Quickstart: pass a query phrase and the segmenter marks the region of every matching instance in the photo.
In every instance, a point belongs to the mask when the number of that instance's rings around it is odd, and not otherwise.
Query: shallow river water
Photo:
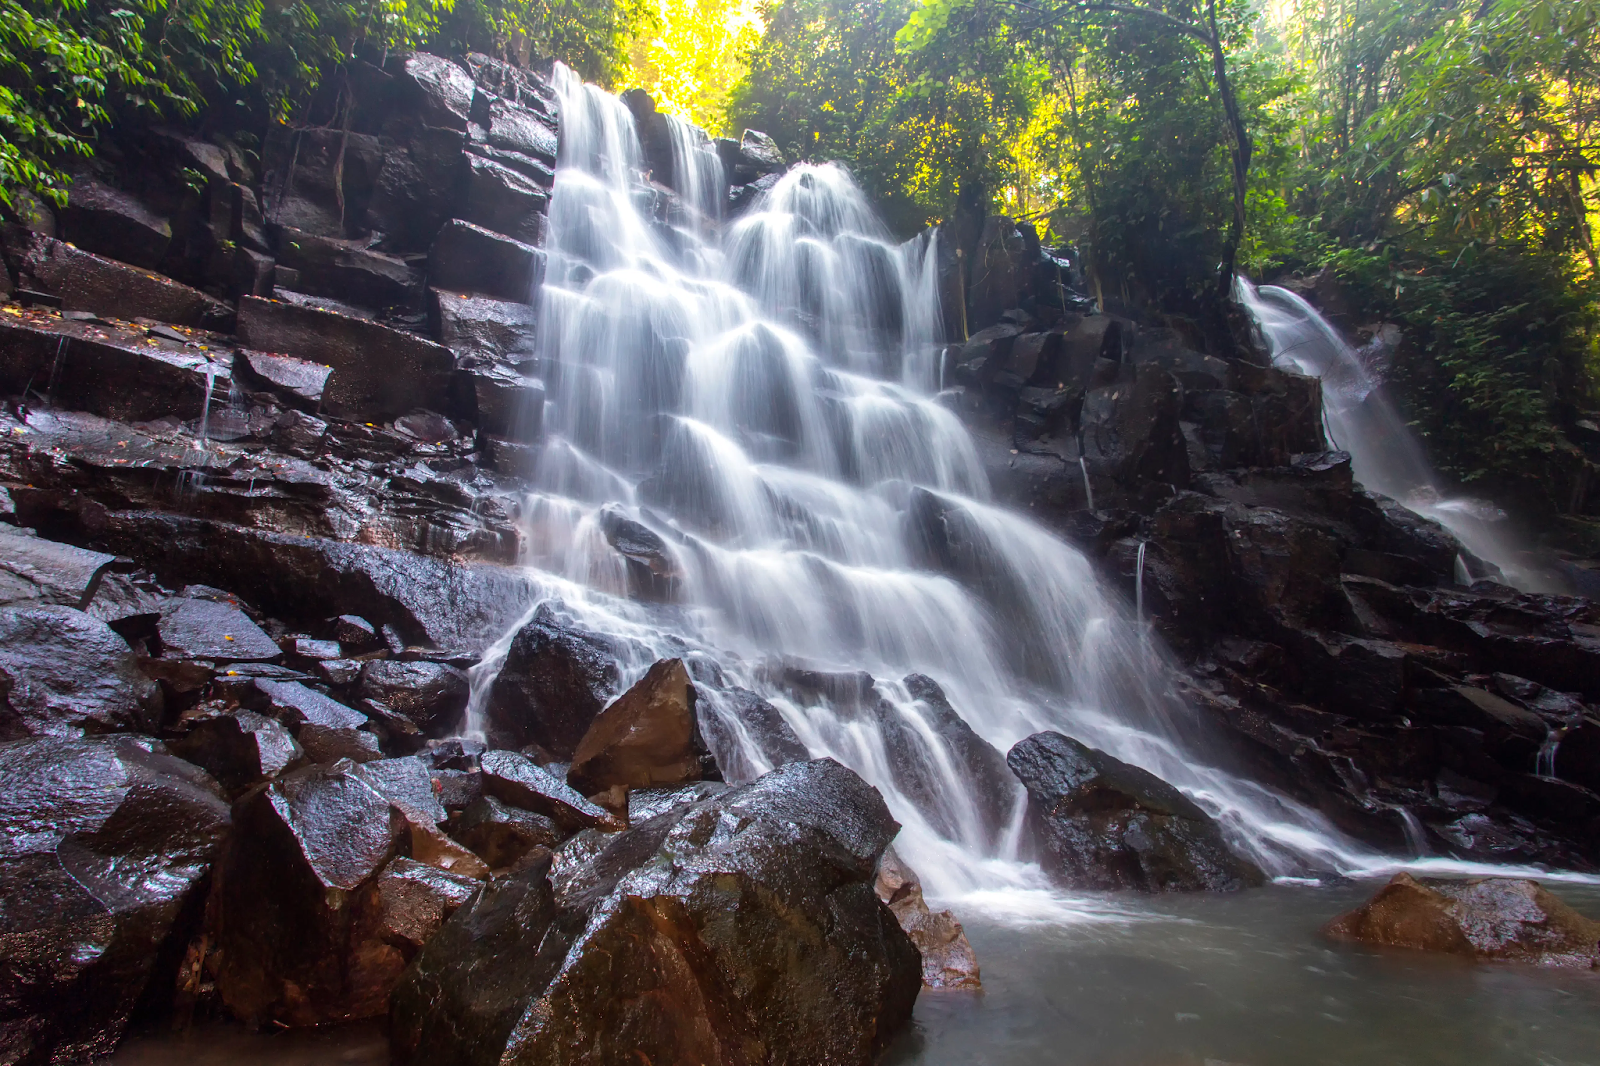
[[[919,998],[913,1026],[887,1053],[883,1066],[1482,1066],[1595,1066],[1600,1063],[1600,974],[1469,963],[1419,953],[1366,950],[1324,943],[1316,933],[1322,922],[1368,898],[1382,882],[1367,881],[1320,887],[1277,885],[1236,894],[1144,899],[1103,897],[1085,902],[1080,921],[1035,923],[962,915],[983,969],[983,994],[925,993]],[[256,1034],[218,1023],[183,1035],[147,1034],[129,1039],[113,1059],[114,1066],[385,1066],[389,1058],[380,1030],[370,1026],[311,1033]],[[1583,913],[1600,918],[1600,887],[1549,886]]]

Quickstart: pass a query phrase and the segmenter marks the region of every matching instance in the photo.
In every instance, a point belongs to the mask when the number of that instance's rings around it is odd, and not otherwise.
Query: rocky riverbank
[[[920,987],[975,986],[978,964],[952,915],[928,911],[913,871],[886,851],[898,829],[879,793],[837,762],[814,759],[779,709],[694,652],[659,659],[562,611],[523,569],[528,478],[574,456],[544,437],[545,388],[575,371],[534,346],[561,119],[547,78],[476,55],[459,62],[420,53],[353,68],[344,127],[280,131],[252,152],[239,138],[154,130],[120,140],[61,210],[7,226],[0,328],[0,739],[0,1062],[71,1062],[108,1053],[135,1016],[224,1015],[287,1027],[390,1017],[402,1060],[611,1062],[636,1049],[653,1060],[869,1062],[907,1019]],[[1451,583],[1458,548],[1442,531],[1352,484],[1347,458],[1323,448],[1316,382],[1270,368],[1248,350],[1202,355],[1170,333],[1083,311],[1058,263],[1005,219],[988,219],[945,295],[972,335],[943,354],[951,404],[979,431],[999,494],[1081,544],[1187,661],[1192,731],[1243,770],[1321,808],[1356,836],[1399,849],[1414,817],[1440,852],[1593,867],[1600,805],[1600,618],[1586,601]],[[935,816],[939,787],[884,689],[902,685],[982,801],[978,817],[998,836],[1025,791],[1034,852],[1057,883],[1074,888],[1229,889],[1261,881],[1201,809],[1166,782],[1056,733],[999,752],[969,727],[938,684],[769,663],[763,676],[801,705],[826,697],[876,725],[895,786]],[[627,597],[671,608],[684,572],[678,545],[617,509],[602,512],[594,534]],[[684,221],[667,118],[629,94],[651,174],[633,189],[668,242]],[[786,168],[768,139],[719,140],[728,218],[750,208]],[[978,584],[958,509],[923,492],[910,533],[936,570]],[[474,735],[464,737],[473,667],[503,634],[504,666],[480,679]]]

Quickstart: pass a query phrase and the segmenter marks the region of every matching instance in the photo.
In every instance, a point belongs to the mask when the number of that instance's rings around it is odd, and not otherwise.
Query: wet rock
[[[621,828],[621,819],[593,803],[564,782],[526,756],[516,752],[490,751],[484,753],[479,761],[484,793],[508,804],[549,817],[568,831],[592,828]]]
[[[354,611],[379,624],[394,626],[406,643],[458,653],[478,651],[504,632],[524,609],[529,588],[526,575],[512,568],[488,564],[465,564],[383,547],[273,532],[167,514],[127,511],[108,516],[103,534],[115,551],[141,559],[155,570],[225,582],[279,617],[326,618],[342,610]]]
[[[335,619],[333,629],[335,638],[345,647],[355,651],[365,650],[377,644],[379,640],[377,629],[364,618],[354,614],[342,614]]]
[[[549,190],[532,178],[493,160],[474,155],[468,157],[468,171],[465,220],[523,243],[537,247],[543,243],[546,225],[545,213],[549,200]]]
[[[701,694],[700,725],[709,749],[716,757],[726,776],[736,780],[756,777],[770,769],[811,758],[809,752],[777,707],[752,691],[735,687],[724,691],[711,690]],[[747,743],[754,747],[763,764],[744,766],[741,762],[748,762]]]
[[[925,988],[975,990],[981,989],[980,972],[975,955],[961,925],[950,911],[931,912],[924,899],[921,883],[915,872],[902,861],[892,846],[885,851],[873,885],[877,896],[891,911],[921,955],[923,984]]]
[[[437,775],[421,756],[410,756],[365,763],[355,768],[352,772],[404,813],[409,820],[420,825],[435,826],[447,820],[447,814],[441,798],[443,789]]]
[[[491,869],[504,870],[514,867],[536,848],[554,848],[568,835],[552,818],[505,804],[491,796],[484,796],[468,805],[457,822],[452,825],[451,832],[460,843],[469,848],[486,862]]]
[[[518,153],[554,165],[557,153],[557,136],[547,115],[513,101],[480,91],[474,99],[471,119],[481,127],[490,146]],[[475,141],[481,139],[476,132],[469,130]]]
[[[95,1060],[113,1051],[157,966],[169,937],[190,909],[193,888],[202,880],[228,832],[229,812],[214,783],[191,765],[157,751],[154,742],[134,737],[76,740],[50,737],[0,744],[0,911],[0,1059],[24,1065]]]
[[[61,212],[62,237],[91,252],[139,267],[154,268],[160,265],[170,246],[173,234],[169,221],[129,194],[84,175],[76,178],[69,191],[67,207]]]
[[[213,710],[201,716],[186,718],[187,732],[168,743],[173,753],[205,770],[221,784],[232,796],[281,774],[301,761],[303,752],[287,729],[273,719],[249,710],[235,709],[230,711]]]
[[[6,526],[0,526],[0,606],[27,606],[53,604],[86,610],[94,599],[108,568],[116,560],[113,556],[33,536]]]
[[[249,297],[240,300],[239,333],[241,341],[250,348],[282,353],[333,368],[323,390],[323,405],[330,414],[362,421],[388,421],[421,407],[435,407],[448,397],[453,360],[448,350],[414,335],[333,312]]]
[[[1037,733],[1013,747],[1006,761],[1029,792],[1028,822],[1037,840],[1042,865],[1051,877],[1066,887],[1098,889],[1132,888],[1147,891],[1233,890],[1263,882],[1262,872],[1230,852],[1213,820],[1182,793],[1150,773],[1054,732]]]
[[[337,641],[321,640],[305,637],[294,637],[289,650],[297,657],[317,661],[337,660],[343,655],[342,649]]]
[[[878,860],[896,828],[878,794],[844,768],[826,760],[788,765],[754,783],[665,814],[613,839],[599,854],[570,868],[554,891],[542,865],[494,882],[455,915],[425,947],[395,997],[392,1024],[397,1062],[604,1063],[642,1056],[653,1062],[727,1063],[761,1061],[868,1063],[907,1020],[921,981],[917,952],[869,886]]]
[[[626,560],[631,593],[641,599],[671,600],[682,571],[670,548],[660,536],[642,523],[630,518],[613,506],[601,510],[600,520],[602,530],[609,544]]]
[[[17,269],[27,276],[30,289],[58,296],[62,311],[83,311],[129,319],[142,318],[207,329],[229,329],[233,321],[233,309],[222,301],[200,291],[144,269],[87,252],[65,242],[36,237],[23,248],[14,249]]]
[[[1600,922],[1585,918],[1532,880],[1488,879],[1457,880],[1418,878],[1402,871],[1364,905],[1329,922],[1321,932],[1331,940],[1450,953],[1482,961],[1510,961],[1589,969],[1600,967]]]
[[[491,363],[516,364],[534,358],[537,319],[535,309],[528,304],[454,293],[435,288],[430,290],[430,323],[435,337],[458,356]]]
[[[412,253],[426,251],[443,222],[449,218],[459,199],[467,140],[463,129],[402,121],[392,127],[404,140],[385,152],[366,213],[367,224],[384,235],[384,249]]]
[[[430,255],[429,274],[434,285],[443,289],[521,303],[532,303],[544,276],[545,264],[544,253],[535,247],[457,218],[447,223],[440,231]]]
[[[378,737],[372,733],[356,728],[326,726],[313,722],[303,722],[295,728],[295,735],[309,761],[321,765],[328,765],[346,759],[358,764],[379,760],[384,757]]]
[[[278,263],[297,272],[297,290],[309,295],[327,297],[364,308],[379,310],[394,307],[411,307],[421,295],[421,276],[402,258],[371,249],[364,240],[345,240],[311,234],[284,226],[278,236]]]
[[[294,130],[281,125],[270,130],[263,148],[263,208],[267,222],[337,239],[350,236],[351,224],[361,219],[373,197],[376,181],[385,161],[385,149],[377,136],[333,128],[312,127]]]
[[[0,609],[0,737],[12,738],[27,735],[81,736],[85,734],[128,730],[152,732],[158,727],[162,703],[159,689],[139,671],[137,660],[125,640],[102,621],[66,606],[44,606]]]
[[[472,77],[467,71],[450,60],[423,52],[410,54],[403,62],[397,80],[407,104],[418,112],[424,123],[433,126],[462,130],[466,129],[475,88]]]
[[[360,902],[357,934],[363,945],[362,954],[398,956],[400,962],[408,962],[458,908],[469,900],[479,887],[478,880],[439,869],[406,857],[397,857],[367,887]]]
[[[365,715],[315,690],[295,681],[255,679],[252,686],[275,718],[297,725],[307,723],[330,729],[354,729],[366,723],[367,719]]]
[[[466,706],[469,689],[466,673],[458,669],[440,663],[375,660],[363,665],[361,673],[361,691],[363,696],[380,701],[412,722],[426,735],[439,736],[458,726]]]
[[[974,797],[980,832],[986,839],[994,839],[1010,824],[1012,812],[1021,794],[1002,754],[980,736],[955,711],[939,684],[923,674],[909,674],[903,681],[916,706],[910,712],[922,715],[923,729],[910,724],[899,709],[883,701],[878,708],[895,777],[907,794],[938,821],[948,821],[945,831],[954,834],[962,833],[962,813],[949,810],[949,788],[930,771],[933,764],[950,764],[964,780],[963,794]],[[944,747],[943,758],[927,749],[925,729]]]
[[[45,317],[7,315],[0,323],[0,386],[16,396],[41,386],[54,405],[67,410],[84,411],[125,422],[149,421],[168,416],[199,420],[206,409],[206,396],[219,390],[225,396],[229,387],[228,366],[211,360],[211,354],[186,342],[137,328]]]
[[[174,598],[163,605],[158,631],[163,647],[183,657],[218,662],[260,662],[279,658],[282,653],[277,644],[238,607],[206,599],[190,598]]]
[[[554,611],[542,608],[537,616],[515,635],[501,671],[490,692],[487,714],[490,735],[500,743],[517,748],[535,742],[559,757],[570,757],[605,703],[620,690],[621,676],[615,645],[606,638],[585,631],[559,618]]]
[[[228,1011],[242,1020],[304,1026],[382,1015],[389,991],[406,963],[398,952],[366,950],[358,920],[365,888],[396,855],[406,828],[405,816],[346,765],[297,771],[246,797],[235,810],[235,835],[218,870],[214,933],[219,951],[217,988]]]
[[[699,736],[696,715],[696,690],[681,659],[668,659],[655,662],[643,678],[597,716],[575,749],[567,782],[587,796],[621,786],[626,789],[680,785],[715,775],[715,765]],[[708,762],[713,774],[705,774]]]

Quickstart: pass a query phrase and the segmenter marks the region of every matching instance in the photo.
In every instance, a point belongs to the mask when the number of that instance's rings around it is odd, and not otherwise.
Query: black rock
[[[919,954],[871,889],[877,862],[897,828],[877,792],[843,767],[826,760],[791,764],[753,783],[670,811],[610,840],[603,849],[566,867],[553,890],[543,863],[494,882],[454,916],[426,946],[394,997],[392,1027],[397,1062],[568,1064],[617,1062],[641,1055],[653,1062],[825,1062],[866,1066],[908,1019],[921,983]]]
[[[67,206],[61,215],[64,238],[89,251],[140,267],[155,268],[161,263],[172,241],[171,223],[131,195],[84,175],[75,179],[69,191]]]
[[[515,635],[501,671],[490,692],[487,713],[490,736],[506,746],[519,747],[535,742],[557,757],[569,758],[596,716],[621,689],[621,673],[617,660],[618,650],[610,639],[584,631],[558,617],[554,611],[542,608],[536,617]]]
[[[432,662],[407,662],[395,660],[375,660],[366,664],[361,670],[361,691],[363,696],[382,702],[394,711],[408,719],[427,735],[442,736],[459,725],[466,706],[469,689],[466,673],[456,668]]]
[[[94,1060],[111,1054],[154,973],[169,955],[168,938],[187,934],[177,926],[229,829],[229,812],[214,783],[193,766],[160,752],[156,742],[133,737],[76,740],[44,737],[0,744],[0,927],[0,1059],[26,1065]]]
[[[126,641],[101,620],[66,606],[46,606],[0,609],[0,736],[47,735],[70,736],[113,731],[154,731],[159,723],[162,704],[159,688],[142,674]]]
[[[1012,748],[1006,761],[1029,792],[1028,818],[1046,873],[1065,887],[1084,889],[1137,889],[1145,891],[1233,890],[1263,882],[1261,871],[1229,850],[1212,818],[1175,788],[1146,771],[1052,731],[1032,735]]]
[[[187,732],[169,743],[173,753],[203,768],[221,783],[230,795],[236,795],[291,768],[302,759],[302,750],[288,730],[275,720],[244,708],[186,718]]]
[[[538,248],[465,221],[457,219],[446,223],[439,233],[430,256],[429,273],[431,284],[439,288],[466,294],[478,294],[502,300],[531,304],[544,277],[545,263],[544,253]]]
[[[569,831],[591,828],[621,828],[621,822],[616,816],[594,804],[565,782],[520,753],[507,751],[484,752],[479,761],[483,792],[513,806],[547,816]]]
[[[220,663],[233,662],[259,662],[278,658],[282,653],[276,643],[236,606],[199,598],[174,598],[163,605],[158,630],[163,647],[186,658],[207,660]]]

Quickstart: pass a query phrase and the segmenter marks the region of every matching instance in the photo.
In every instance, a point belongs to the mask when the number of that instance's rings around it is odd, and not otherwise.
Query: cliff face
[[[1461,566],[1486,571],[1444,528],[1355,483],[1347,454],[1328,449],[1317,380],[1272,367],[1262,352],[1205,353],[1196,333],[1076,311],[1067,270],[1057,288],[1057,261],[1011,232],[1009,220],[990,219],[971,261],[990,264],[967,284],[969,340],[946,350],[945,363],[957,405],[978,439],[995,493],[1077,543],[1177,652],[1189,674],[1183,683],[1198,713],[1194,726],[1235,769],[1311,803],[1353,835],[1392,850],[1593,869],[1600,858],[1600,776],[1593,739],[1600,733],[1600,608],[1584,598],[1522,594],[1496,583],[1458,584]]]

